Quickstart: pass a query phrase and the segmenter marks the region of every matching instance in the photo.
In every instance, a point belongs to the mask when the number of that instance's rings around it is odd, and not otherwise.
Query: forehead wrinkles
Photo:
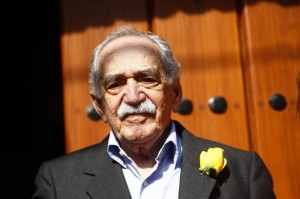
[[[103,53],[101,56],[101,74],[104,75],[104,74],[107,70],[110,63],[119,57],[123,56],[127,56],[128,58],[129,59],[135,55],[135,54],[139,54],[143,56],[145,60],[145,62],[152,64],[159,65],[161,64],[161,62],[158,49],[154,46],[153,45],[149,46],[150,45],[136,44],[132,44],[121,47],[112,49]]]

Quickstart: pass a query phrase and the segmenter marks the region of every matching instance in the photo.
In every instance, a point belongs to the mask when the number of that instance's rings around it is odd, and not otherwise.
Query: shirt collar
[[[164,152],[164,150],[168,150],[169,146],[174,146],[174,150],[172,151],[174,159],[175,160],[173,160],[175,164],[178,163],[178,160],[181,159],[182,143],[182,141],[180,137],[176,132],[175,124],[176,123],[172,122],[168,137],[160,150],[157,157],[156,158],[157,161],[165,156],[166,152]],[[126,160],[124,159],[130,159],[120,146],[118,141],[112,130],[111,129],[109,136],[107,151],[110,157],[124,167],[126,167]],[[168,144],[171,143],[173,144]]]

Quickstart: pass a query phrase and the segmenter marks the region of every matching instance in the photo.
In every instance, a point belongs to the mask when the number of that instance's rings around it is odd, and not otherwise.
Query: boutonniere
[[[202,151],[200,155],[200,166],[199,170],[201,171],[201,175],[205,174],[211,177],[216,178],[217,178],[219,174],[225,166],[226,166],[227,162],[226,158],[224,158],[224,151],[222,148],[216,147],[214,148],[209,148],[207,152],[206,151]]]

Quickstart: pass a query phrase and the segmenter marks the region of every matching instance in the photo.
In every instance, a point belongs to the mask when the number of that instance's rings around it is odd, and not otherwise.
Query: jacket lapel
[[[106,151],[107,141],[105,143],[100,145],[100,149],[98,148],[95,150],[89,161],[89,163],[84,172],[84,174],[92,178],[87,188],[87,193],[90,197],[94,199],[113,198],[130,198],[130,194],[120,165],[112,160],[109,156]]]
[[[183,163],[182,168],[180,182],[179,199],[187,199],[185,198],[192,199],[200,199],[198,198],[204,199],[208,199],[216,183],[216,180],[205,175],[200,175],[199,169],[190,166]]]
[[[192,134],[186,131],[180,124],[176,122],[176,129],[180,136],[182,134],[183,145],[182,166],[181,171],[180,182],[179,195],[179,199],[187,199],[185,198],[192,199],[197,199],[201,198],[206,199],[211,195],[213,189],[216,184],[217,180],[206,175],[201,175],[199,170],[200,162],[199,158],[200,152],[208,148],[205,143],[200,140],[195,138]]]
[[[107,144],[107,140],[102,144],[94,151],[84,172],[85,175],[92,178],[87,188],[87,193],[92,199],[115,198],[123,198],[121,199],[131,198],[129,190],[120,165],[114,162],[108,155],[106,151]],[[179,194],[179,199],[196,199],[202,198],[204,199],[209,198],[213,189],[216,184],[216,180],[205,175],[201,175],[199,169],[199,158],[200,152],[209,148],[205,143],[200,140],[195,138],[192,134],[188,132],[176,121],[176,131],[182,136],[183,144],[182,166],[181,170]]]

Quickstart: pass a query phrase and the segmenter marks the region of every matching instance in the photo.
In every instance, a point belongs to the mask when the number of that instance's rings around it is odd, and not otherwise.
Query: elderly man
[[[32,198],[57,199],[101,198],[166,199],[218,198],[269,199],[276,198],[273,189],[272,178],[264,163],[257,153],[244,151],[216,142],[198,138],[189,132],[178,122],[171,119],[171,112],[176,112],[182,97],[182,92],[179,77],[179,64],[173,56],[169,45],[156,34],[142,32],[129,27],[121,27],[107,36],[95,49],[90,65],[91,71],[89,81],[92,87],[90,95],[95,108],[103,120],[109,124],[111,128],[110,134],[100,143],[89,147],[46,162],[41,166],[35,182],[37,188]]]

